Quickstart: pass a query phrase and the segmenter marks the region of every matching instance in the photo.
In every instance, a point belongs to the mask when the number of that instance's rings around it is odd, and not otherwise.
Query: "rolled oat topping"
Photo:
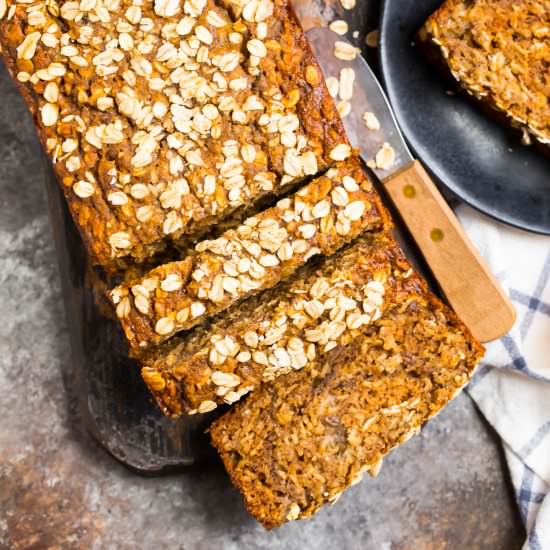
[[[350,10],[354,8],[356,4],[356,0],[340,0],[340,2],[343,8],[347,10]]]
[[[347,22],[343,20],[336,20],[331,23],[330,22],[329,28],[334,32],[339,35],[345,35],[348,31],[349,27]]]
[[[177,415],[183,408],[189,415],[199,411],[203,402],[210,402],[232,404],[259,384],[300,369],[332,349],[347,345],[362,333],[369,324],[380,319],[385,309],[399,301],[404,288],[413,289],[420,287],[417,277],[410,278],[412,270],[393,241],[384,234],[375,234],[360,238],[345,250],[341,251],[288,282],[254,300],[239,305],[239,314],[230,312],[203,332],[200,340],[184,337],[167,343],[163,349],[150,355],[144,362],[143,376],[164,410]],[[154,390],[157,378],[163,380],[162,390]],[[181,402],[174,402],[173,394],[180,396]],[[173,383],[179,391],[173,392]]]
[[[40,135],[61,182],[74,216],[95,261],[106,266],[120,257],[146,258],[166,240],[175,240],[226,216],[234,209],[326,167],[332,162],[330,151],[347,142],[335,108],[327,92],[320,71],[287,0],[125,0],[65,1],[9,0],[1,10],[0,40],[9,68],[18,81],[39,126]]]
[[[545,151],[550,151],[550,86],[548,77],[550,62],[550,0],[484,0],[473,2],[462,0],[446,0],[428,19],[418,34],[418,43],[436,64],[446,69],[449,74],[465,92],[483,104],[501,120],[522,131],[524,145],[533,142],[543,146]]]
[[[385,222],[385,214],[373,189],[357,159],[353,158],[337,166],[293,195],[278,202],[276,206],[248,219],[238,229],[226,231],[219,239],[199,243],[195,248],[196,254],[180,262],[174,262],[154,269],[142,279],[116,288],[109,294],[133,351],[164,341],[175,332],[191,328],[204,318],[222,310],[245,297],[270,287],[318,254],[330,255],[365,229],[380,228]],[[337,153],[339,157],[352,152],[348,149]],[[120,236],[117,244],[124,244],[124,237]]]
[[[367,111],[367,112],[363,113],[362,119],[363,118],[364,123],[367,128],[368,129],[372,131],[376,131],[380,130],[381,126],[379,121],[375,114]]]
[[[376,167],[382,170],[390,170],[395,162],[395,151],[389,143],[384,143],[381,149],[376,153],[375,159]]]
[[[339,59],[346,61],[351,61],[355,59],[361,52],[359,48],[353,46],[347,42],[337,41],[334,48],[334,55]]]
[[[364,326],[363,331],[346,346],[334,348],[325,355],[317,357],[304,368],[287,374],[259,387],[245,400],[238,403],[211,425],[210,432],[213,444],[219,452],[232,481],[242,494],[248,511],[269,530],[285,522],[311,516],[324,504],[335,501],[350,486],[358,482],[365,473],[376,476],[385,456],[419,432],[422,425],[454,398],[471,377],[484,351],[454,314],[421,285],[393,303],[378,321]]]

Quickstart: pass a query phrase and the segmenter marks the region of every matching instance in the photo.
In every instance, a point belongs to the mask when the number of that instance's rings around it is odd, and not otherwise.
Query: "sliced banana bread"
[[[498,118],[523,131],[524,141],[529,143],[532,139],[550,153],[550,0],[447,0],[427,21],[418,36],[421,45],[438,65],[443,66],[466,92],[484,105]]]
[[[382,458],[419,431],[424,422],[439,412],[467,383],[483,353],[483,349],[451,311],[427,291],[415,291],[385,311],[380,319],[363,327],[362,333],[346,346],[338,346],[301,369],[262,385],[213,423],[210,430],[213,444],[219,452],[232,481],[242,494],[248,511],[267,528],[277,527],[287,521],[311,516],[324,504],[335,500],[346,488],[360,480],[365,471],[374,476],[380,467]]]

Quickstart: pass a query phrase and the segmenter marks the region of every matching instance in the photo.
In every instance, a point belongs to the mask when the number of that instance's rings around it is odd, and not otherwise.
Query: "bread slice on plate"
[[[549,75],[550,55],[550,0],[447,0],[427,21],[418,34],[419,44],[437,64],[445,69],[465,92],[475,99],[498,119],[522,131],[524,144],[534,142],[550,154],[550,81]]]

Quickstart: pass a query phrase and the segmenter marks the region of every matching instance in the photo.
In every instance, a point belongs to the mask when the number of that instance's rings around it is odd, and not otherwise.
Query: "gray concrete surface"
[[[320,512],[314,519],[266,532],[247,515],[238,496],[220,468],[155,479],[139,477],[112,460],[85,434],[73,403],[67,399],[61,367],[71,361],[65,316],[61,299],[56,256],[49,222],[40,156],[30,119],[2,67],[0,80],[0,548],[19,549],[153,549],[218,550],[274,549],[401,550],[477,549],[504,550],[521,548],[523,533],[498,443],[465,394],[459,397],[417,437],[390,456],[377,479],[367,480],[351,489],[335,505]]]

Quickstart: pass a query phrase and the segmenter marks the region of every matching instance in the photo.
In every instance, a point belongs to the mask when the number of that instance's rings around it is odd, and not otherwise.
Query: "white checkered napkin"
[[[550,485],[534,473],[519,456],[515,453],[505,444],[505,453],[515,491],[520,513],[528,534],[523,550],[545,550],[549,548],[550,534],[550,492]]]
[[[466,207],[460,206],[459,216],[468,233],[499,279],[508,291],[517,309],[518,321],[512,331],[502,339],[489,345],[486,356],[467,390],[502,439],[521,515],[528,534],[523,550],[550,550],[550,237],[534,235],[502,225]]]

